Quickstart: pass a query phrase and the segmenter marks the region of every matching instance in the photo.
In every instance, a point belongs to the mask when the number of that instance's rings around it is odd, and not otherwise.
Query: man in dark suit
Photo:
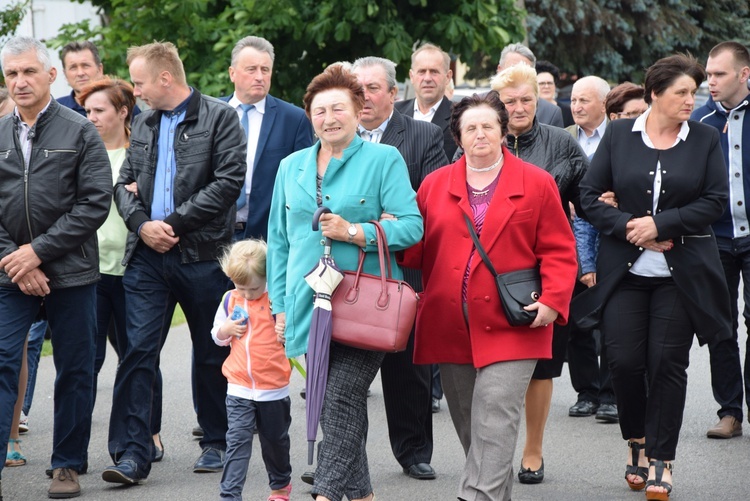
[[[443,131],[443,146],[447,158],[451,160],[456,152],[457,147],[450,128],[450,122],[452,103],[446,95],[446,89],[451,81],[452,75],[450,68],[450,56],[435,45],[427,43],[418,48],[411,56],[410,78],[417,98],[395,102],[396,110],[407,116],[417,120],[430,122],[440,127]],[[433,364],[432,368],[431,395],[432,412],[439,412],[443,394],[438,364]]]
[[[237,111],[240,122],[248,135],[247,150],[247,172],[244,188],[239,198],[234,238],[267,238],[267,227],[273,188],[280,161],[290,154],[313,144],[313,133],[311,125],[301,108],[269,95],[274,59],[273,45],[262,37],[249,36],[240,40],[233,49],[229,76],[235,87],[234,94],[224,99]]]
[[[402,114],[417,120],[430,122],[440,127],[443,131],[443,146],[447,158],[452,159],[457,147],[450,129],[451,100],[445,97],[447,87],[452,77],[452,72],[450,68],[450,56],[435,45],[427,43],[420,47],[413,53],[411,59],[410,78],[417,98],[395,102],[395,108]]]
[[[386,59],[366,56],[354,62],[352,70],[363,86],[365,94],[365,104],[360,120],[360,135],[365,140],[391,145],[397,148],[407,164],[412,188],[416,191],[429,173],[449,163],[443,148],[443,135],[440,127],[430,123],[417,121],[403,115],[394,109],[395,97],[397,93],[395,63]],[[386,355],[381,368],[381,376],[391,447],[405,474],[418,479],[435,479],[435,472],[430,465],[433,448],[431,398],[430,386],[431,378],[430,366],[413,365],[413,331],[405,352]],[[417,291],[421,290],[421,274],[416,270],[404,269],[405,278]]]

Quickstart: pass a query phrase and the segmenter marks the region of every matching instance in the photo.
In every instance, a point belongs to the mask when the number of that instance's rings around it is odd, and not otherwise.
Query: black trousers
[[[394,456],[404,469],[418,463],[430,463],[433,450],[431,395],[432,370],[430,365],[417,365],[413,364],[414,332],[412,331],[405,351],[386,354],[381,367],[381,377],[390,442]]]
[[[646,457],[662,460],[674,460],[685,406],[689,356],[694,330],[672,277],[663,278],[641,277],[628,273],[605,307],[603,314],[603,325],[613,383],[617,400],[621,432],[624,439],[646,437]]]
[[[595,331],[581,331],[571,323],[567,350],[568,366],[572,385],[578,395],[577,401],[588,401],[598,404],[614,404],[615,400],[606,353],[606,347],[602,341],[601,348],[601,364],[597,352],[597,343]],[[578,280],[574,290],[574,297],[588,288]]]

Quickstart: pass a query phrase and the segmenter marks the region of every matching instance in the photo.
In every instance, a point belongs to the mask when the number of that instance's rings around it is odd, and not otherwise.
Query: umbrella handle
[[[322,214],[333,212],[327,207],[321,205],[315,212],[313,216],[312,225],[312,231],[319,231],[319,220]],[[330,255],[331,252],[332,240],[326,236],[325,240],[324,255]]]

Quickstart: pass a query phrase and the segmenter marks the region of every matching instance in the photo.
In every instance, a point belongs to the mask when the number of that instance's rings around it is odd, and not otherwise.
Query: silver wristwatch
[[[349,243],[353,243],[353,240],[355,236],[356,236],[358,231],[356,226],[354,224],[350,224],[350,225],[347,230],[348,236],[349,234],[348,241]]]

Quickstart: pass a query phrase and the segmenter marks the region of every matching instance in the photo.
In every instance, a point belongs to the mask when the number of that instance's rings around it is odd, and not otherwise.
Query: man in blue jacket
[[[235,88],[234,94],[225,99],[236,111],[247,136],[247,169],[244,186],[237,203],[237,213],[235,225],[235,239],[250,238],[262,238],[267,241],[267,228],[274,182],[281,160],[290,154],[313,144],[312,126],[301,108],[269,95],[274,61],[274,46],[264,38],[249,35],[237,42],[233,50],[229,74]]]
[[[731,41],[718,44],[710,51],[706,67],[711,98],[706,104],[693,112],[691,118],[713,126],[719,130],[721,145],[728,170],[730,201],[724,214],[713,226],[728,287],[730,292],[734,338],[709,346],[713,395],[720,407],[718,412],[719,422],[707,431],[707,437],[726,439],[742,435],[743,407],[743,379],[738,342],[738,294],[740,275],[743,281],[744,313],[746,326],[750,327],[750,289],[747,284],[750,280],[750,213],[747,207],[750,190],[750,97],[748,90],[748,80],[750,76],[750,51],[740,43]],[[746,351],[744,383],[745,396],[750,398],[750,359]]]

